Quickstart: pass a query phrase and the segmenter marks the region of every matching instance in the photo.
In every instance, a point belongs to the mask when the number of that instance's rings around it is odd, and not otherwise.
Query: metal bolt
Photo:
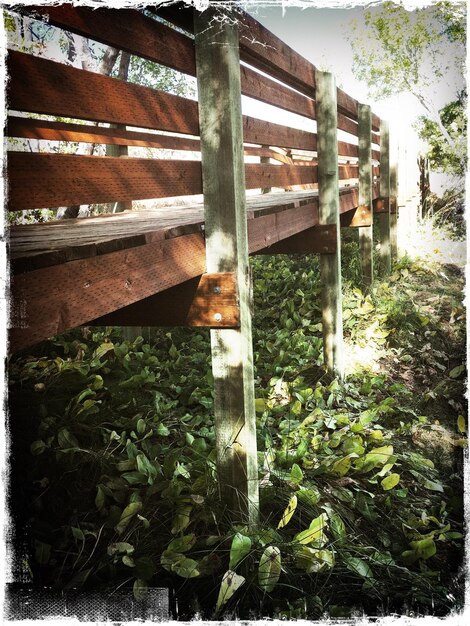
[[[127,279],[125,283],[126,288],[131,288],[132,284],[131,280],[129,279]]]
[[[90,286],[90,282],[88,281],[87,281],[84,283],[84,287],[87,288],[91,287]]]
[[[215,321],[220,322],[222,319],[222,315],[220,313],[216,313],[214,316]]]
[[[213,290],[214,294],[221,294],[221,290],[220,286],[215,286]]]

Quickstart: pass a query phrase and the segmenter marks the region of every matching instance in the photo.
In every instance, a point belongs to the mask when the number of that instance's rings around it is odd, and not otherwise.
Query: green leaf
[[[460,433],[464,433],[466,430],[466,421],[464,416],[463,415],[459,415],[457,421],[457,428]]]
[[[260,588],[269,593],[274,589],[279,579],[281,572],[281,554],[279,548],[275,546],[268,546],[263,553],[260,559],[258,570],[258,581]]]
[[[42,454],[47,448],[47,447],[46,443],[42,440],[35,440],[30,446],[30,451],[32,455],[36,456]]]
[[[302,470],[298,464],[294,463],[291,469],[290,476],[289,480],[293,483],[299,484],[303,480],[304,476]]]
[[[62,428],[58,434],[58,442],[60,447],[64,449],[69,448],[78,448],[79,444],[77,440],[66,428]]]
[[[373,574],[370,568],[362,559],[348,555],[343,555],[343,561],[346,567],[351,571],[357,574],[362,577],[367,578],[373,578]]]
[[[323,513],[313,520],[308,529],[305,530],[299,533],[294,537],[294,541],[303,544],[308,544],[323,537],[323,529],[327,522],[327,516]]]
[[[266,400],[263,398],[259,398],[255,399],[255,409],[256,413],[263,413],[266,409]]]
[[[329,550],[318,550],[305,545],[301,546],[297,546],[294,551],[297,566],[308,574],[316,573],[327,568],[332,568],[334,565],[334,554]]]
[[[296,509],[297,505],[297,497],[294,493],[290,499],[288,504],[277,527],[278,529],[286,526],[291,519]]]
[[[346,528],[344,523],[339,514],[333,513],[330,517],[330,528],[332,532],[335,539],[340,543],[346,536]]]
[[[290,408],[291,411],[293,415],[298,416],[301,414],[302,409],[302,405],[300,401],[299,400],[295,400],[295,401]]]
[[[346,475],[351,467],[352,457],[349,455],[338,460],[332,465],[331,470],[333,474],[339,477],[342,477]]]
[[[167,549],[174,552],[183,553],[191,549],[195,543],[196,539],[195,535],[192,533],[175,539],[170,542]]]
[[[104,492],[102,486],[98,484],[97,487],[97,493],[95,499],[95,505],[99,511],[103,509],[105,505],[106,497]]]
[[[392,489],[399,483],[400,479],[400,474],[396,473],[392,473],[381,481],[382,488],[386,491]]]
[[[318,503],[321,497],[320,491],[316,487],[312,487],[306,488],[302,487],[296,492],[298,500],[307,504],[314,505]]]
[[[160,423],[159,423],[156,429],[156,433],[161,436],[165,437],[169,436],[170,432],[170,431],[164,424]]]
[[[173,572],[182,577],[187,579],[192,578],[198,577],[200,573],[198,569],[198,562],[193,559],[182,556],[181,554],[182,558],[175,561],[172,566],[171,569]]]
[[[83,531],[79,528],[75,527],[71,527],[72,534],[74,538],[80,541],[85,541],[85,537]]]
[[[250,538],[238,532],[233,537],[230,551],[230,555],[229,568],[233,569],[250,551],[252,543]]]
[[[121,560],[122,560],[122,563],[128,567],[134,568],[135,567],[135,563],[131,556],[124,555]]]
[[[99,359],[110,351],[115,349],[114,348],[114,344],[110,342],[104,342],[106,343],[102,343],[98,348],[97,347],[93,354],[92,359],[98,358]]]
[[[417,558],[421,558],[425,560],[435,555],[437,550],[434,540],[429,537],[424,539],[410,542],[410,545]]]
[[[132,544],[125,542],[117,542],[109,545],[107,549],[108,556],[113,556],[116,554],[124,554],[129,555],[133,554],[134,550],[134,546]]]
[[[145,599],[147,595],[148,591],[148,587],[146,582],[144,580],[140,579],[136,579],[133,585],[133,592],[135,599],[140,601]]]
[[[174,518],[173,523],[171,530],[171,534],[176,534],[184,530],[188,526],[190,521],[190,516],[193,508],[191,505],[187,505],[178,508],[176,514]]]
[[[234,594],[245,582],[245,577],[238,575],[235,571],[228,570],[224,575],[222,579],[217,601],[216,606],[217,613],[228,601]]]
[[[126,506],[121,515],[120,519],[118,523],[115,527],[115,529],[118,534],[122,534],[134,516],[141,510],[142,506],[142,502],[133,502]]]
[[[462,364],[462,365],[455,367],[449,372],[449,377],[454,379],[459,377],[465,370],[465,365]]]

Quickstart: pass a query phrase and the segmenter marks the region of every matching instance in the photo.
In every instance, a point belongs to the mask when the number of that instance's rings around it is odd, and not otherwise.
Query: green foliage
[[[449,600],[448,593],[460,598],[449,577],[458,568],[454,555],[462,548],[461,478],[428,443],[436,432],[441,444],[443,424],[449,429],[449,447],[458,454],[465,443],[462,358],[456,347],[462,341],[463,311],[456,279],[450,282],[416,262],[403,259],[387,282],[376,284],[367,295],[345,282],[346,331],[349,345],[376,346],[383,360],[380,367],[361,365],[342,384],[323,373],[317,265],[311,258],[274,257],[253,262],[255,309],[254,329],[261,520],[259,529],[235,524],[218,500],[216,477],[208,333],[187,329],[153,330],[146,339],[123,340],[118,329],[77,330],[40,345],[34,353],[13,359],[10,366],[10,397],[15,451],[13,469],[21,480],[13,484],[11,505],[27,508],[30,567],[38,584],[108,590],[126,584],[141,598],[149,586],[170,585],[181,602],[195,593],[202,601],[204,614],[248,615],[254,606],[265,616],[321,618],[326,610],[330,615],[347,614],[355,604],[369,613],[388,607],[399,612],[405,606],[444,614],[461,600]],[[416,376],[411,392],[405,375],[411,372]],[[430,366],[439,376],[429,378]]]
[[[428,147],[426,153],[432,170],[463,176],[464,172],[462,165],[466,162],[467,142],[467,97],[466,92],[462,92],[457,100],[449,103],[438,112],[443,125],[452,139],[454,145],[450,146],[446,141],[439,126],[434,120],[421,116],[418,121],[418,136],[425,141]]]
[[[350,40],[353,50],[353,71],[359,80],[366,82],[371,97],[375,99],[387,98],[402,92],[410,93],[418,100],[426,112],[420,119],[420,136],[429,142],[429,155],[431,167],[441,171],[462,174],[466,168],[466,100],[460,96],[455,102],[451,102],[438,112],[434,104],[435,94],[449,89],[449,81],[455,81],[451,86],[452,91],[462,92],[464,84],[464,73],[466,29],[466,11],[464,3],[453,3],[440,1],[429,6],[409,12],[403,5],[389,2],[365,11],[363,25],[352,22]]]

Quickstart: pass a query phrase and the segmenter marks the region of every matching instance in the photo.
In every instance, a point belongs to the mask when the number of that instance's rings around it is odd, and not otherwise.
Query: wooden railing
[[[144,12],[131,9],[94,9],[61,5],[22,8],[55,26],[198,78],[199,102],[13,50],[7,56],[9,109],[7,133],[10,137],[169,149],[193,152],[190,159],[116,157],[18,151],[8,152],[8,209],[12,211],[204,194],[204,213],[175,234],[175,220],[164,227],[153,212],[143,232],[138,223],[117,214],[106,223],[90,220],[91,230],[84,231],[86,219],[73,221],[75,239],[72,253],[66,237],[60,249],[50,242],[55,233],[70,233],[70,225],[37,225],[37,232],[49,233],[35,249],[22,253],[26,231],[19,226],[12,229],[13,281],[13,311],[25,312],[25,321],[12,331],[14,349],[78,324],[101,323],[158,325],[168,323],[211,326],[213,335],[215,406],[219,453],[218,466],[223,496],[229,505],[251,521],[256,520],[257,483],[248,253],[321,253],[325,362],[328,368],[342,376],[340,225],[358,227],[364,287],[372,282],[372,215],[377,214],[381,269],[388,271],[393,237],[396,178],[390,177],[388,127],[370,109],[336,87],[333,76],[320,71],[250,16],[212,7],[199,15],[187,7],[172,6]],[[315,133],[241,114],[241,94],[317,122]],[[255,201],[245,199],[245,190],[277,188],[285,193],[267,193]],[[199,225],[205,220],[205,254]],[[350,140],[338,139],[338,130],[348,134]],[[261,162],[251,163],[243,157],[259,157]],[[37,115],[66,118],[42,120]],[[109,278],[111,287],[99,291]]]

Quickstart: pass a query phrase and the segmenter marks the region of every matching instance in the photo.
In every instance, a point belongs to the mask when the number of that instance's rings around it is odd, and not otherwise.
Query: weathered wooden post
[[[379,272],[382,277],[390,274],[391,268],[390,233],[390,163],[389,140],[389,126],[387,121],[381,119],[380,130],[380,194],[383,204],[382,208],[376,216],[378,241],[379,246],[378,250]]]
[[[318,172],[319,196],[319,223],[336,229],[336,239],[337,245],[335,254],[320,254],[320,267],[322,291],[322,317],[325,365],[327,369],[340,377],[344,376],[343,353],[342,294],[339,201],[338,151],[337,144],[337,101],[335,80],[332,74],[316,70],[316,77]]]
[[[359,206],[365,208],[371,216],[371,224],[367,226],[363,226],[359,227],[359,237],[360,257],[362,281],[362,288],[365,290],[371,286],[373,279],[373,236],[372,231],[373,227],[372,222],[373,217],[372,204],[372,171],[371,148],[371,109],[369,105],[358,104],[358,138],[359,158],[358,162],[359,170]]]
[[[393,156],[390,167],[390,235],[391,257],[392,261],[396,261],[398,256],[397,224],[398,210],[397,165],[396,152],[394,149]]]
[[[261,156],[260,159],[260,163],[263,164],[269,164],[270,162],[270,158],[265,156]],[[264,187],[266,188],[261,188],[261,192],[262,194],[266,194],[271,192],[271,187]],[[269,149],[269,146],[265,145],[262,145],[262,148],[266,148]]]
[[[248,258],[245,188],[238,29],[233,20],[225,19],[222,9],[212,6],[203,12],[195,14],[195,41],[199,105],[203,190],[204,194],[207,272],[234,272],[237,278],[240,312],[240,329],[211,329],[212,368],[214,377],[215,395],[214,401],[218,476],[221,497],[236,519],[253,524],[258,520],[258,482],[250,296],[250,274]]]

